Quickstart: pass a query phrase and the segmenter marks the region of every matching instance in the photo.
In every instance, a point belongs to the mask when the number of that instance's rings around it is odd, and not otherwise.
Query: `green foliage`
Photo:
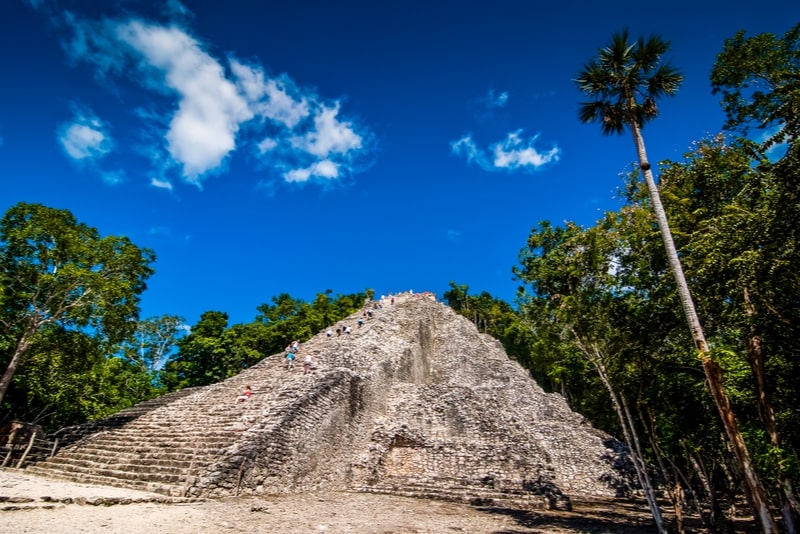
[[[153,272],[149,265],[155,258],[151,251],[137,247],[125,237],[100,237],[97,230],[77,221],[69,211],[50,208],[37,204],[19,203],[8,210],[0,222],[0,323],[4,329],[0,338],[5,346],[14,345],[0,360],[6,367],[0,382],[0,403],[4,396],[18,367],[22,364],[34,336],[46,325],[57,324],[79,329],[88,327],[112,342],[125,338],[138,316],[139,295],[145,288],[145,281]]]
[[[104,355],[108,350],[102,340],[82,332],[69,330],[50,324],[38,333],[27,358],[26,364],[15,377],[15,386],[6,398],[11,408],[6,417],[41,423],[48,432],[66,426],[104,417],[156,395],[156,389],[151,385],[152,376],[138,366],[117,358],[108,358]]]
[[[101,329],[110,340],[118,340],[128,332],[133,321],[138,315],[138,295],[146,288],[145,281],[154,271],[148,266],[156,259],[152,251],[138,248],[126,237],[101,237],[96,229],[77,222],[69,211],[50,208],[37,204],[20,203],[10,208],[0,222],[0,265],[3,281],[3,322],[19,331],[58,321],[76,326]]]
[[[138,321],[132,334],[120,344],[119,351],[121,357],[139,366],[147,373],[154,373],[162,368],[177,347],[177,341],[185,334],[187,326],[184,318],[172,315],[164,315],[159,317],[153,317]]]
[[[280,353],[294,340],[304,341],[364,306],[366,294],[361,293],[331,297],[331,290],[317,295],[311,304],[284,293],[272,298],[272,303],[257,306],[258,314],[253,322],[229,326],[227,313],[216,311],[205,312],[187,336],[177,341],[178,352],[158,375],[159,382],[169,391],[195,386],[208,385],[235,375],[269,355]]]
[[[684,76],[667,63],[662,62],[662,56],[669,48],[670,43],[656,35],[646,39],[642,37],[633,42],[629,40],[628,31],[624,30],[613,35],[609,43],[598,51],[597,57],[587,62],[575,80],[581,92],[590,97],[591,101],[580,103],[579,118],[582,123],[599,122],[604,135],[623,133],[628,125],[640,127],[658,115],[656,100],[663,96],[672,96],[677,93]]]
[[[774,144],[796,139],[800,133],[800,85],[797,81],[800,68],[800,24],[796,24],[781,39],[771,33],[764,33],[746,39],[743,30],[725,41],[723,50],[718,56],[711,74],[712,93],[722,95],[722,106],[727,116],[726,128],[740,131],[746,135],[751,127],[770,130],[765,149]]]
[[[230,342],[230,336],[225,336],[228,320],[227,312],[209,311],[202,314],[198,323],[193,327],[188,335],[177,342],[178,348],[178,355],[167,364],[160,380],[170,390],[175,390],[190,386],[200,386],[215,383],[238,373],[243,367]]]
[[[556,228],[546,221],[534,228],[513,272],[524,284],[520,292],[520,312],[536,337],[528,365],[542,369],[576,409],[606,431],[619,432],[602,389],[587,361],[598,358],[616,391],[629,401],[640,431],[701,494],[700,482],[689,454],[705,466],[718,491],[725,491],[731,470],[729,450],[719,438],[722,431],[684,322],[646,192],[633,174],[624,188],[626,203],[619,211],[607,213],[596,225],[586,229],[570,222]],[[697,143],[683,161],[663,163],[661,193],[684,265],[712,347],[711,358],[724,369],[724,385],[759,473],[774,488],[785,475],[797,479],[799,369],[800,280],[797,276],[800,259],[800,202],[785,202],[795,192],[798,175],[793,144],[779,162],[768,162],[751,142],[719,137]],[[774,424],[769,423],[768,409],[772,409]]]

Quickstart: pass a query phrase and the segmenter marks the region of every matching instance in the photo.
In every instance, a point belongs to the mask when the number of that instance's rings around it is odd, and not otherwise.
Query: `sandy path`
[[[631,517],[590,517],[584,514],[497,509],[481,509],[462,504],[360,493],[312,493],[297,495],[235,498],[192,502],[151,502],[170,500],[162,495],[127,489],[66,482],[43,478],[12,469],[0,469],[0,534],[44,533],[63,534],[83,533],[124,534],[194,534],[240,532],[251,534],[303,534],[316,533],[345,534],[418,534],[491,533],[502,534],[646,533],[655,531],[646,517],[636,514]],[[109,504],[121,501],[128,504]]]
[[[343,493],[229,499],[175,504],[145,501],[165,498],[156,494],[120,488],[71,483],[43,478],[12,470],[0,470],[0,533],[155,533],[194,534],[211,532],[284,533],[424,533],[493,532],[514,526],[513,520],[477,511],[470,507],[448,503],[375,495]],[[102,505],[114,499],[128,499],[130,504]]]

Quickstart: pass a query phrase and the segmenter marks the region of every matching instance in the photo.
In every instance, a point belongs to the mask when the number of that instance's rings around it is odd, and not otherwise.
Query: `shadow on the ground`
[[[586,511],[570,512],[544,511],[533,511],[499,507],[477,507],[477,509],[487,513],[507,516],[511,518],[522,528],[527,530],[505,530],[497,531],[492,534],[530,534],[534,532],[546,532],[558,528],[579,532],[598,534],[609,533],[638,534],[657,533],[651,518],[643,517],[639,514],[619,513],[605,510],[588,513]]]
[[[652,517],[647,509],[634,503],[616,503],[612,505],[598,505],[580,506],[572,511],[528,510],[488,506],[479,506],[474,508],[485,513],[505,516],[513,519],[520,529],[507,529],[495,531],[491,534],[542,534],[559,530],[578,533],[595,534],[646,534],[658,532]],[[739,534],[747,534],[761,532],[753,517],[736,517],[728,526],[727,531]],[[696,517],[686,517],[684,521],[684,531],[693,534],[705,534],[711,531]],[[678,532],[674,517],[665,512],[664,517],[664,526],[668,532]]]

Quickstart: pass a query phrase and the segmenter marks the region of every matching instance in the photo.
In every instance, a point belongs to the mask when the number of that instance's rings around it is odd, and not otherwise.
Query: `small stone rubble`
[[[178,497],[215,497],[295,493],[311,491],[357,491],[442,499],[472,503],[567,509],[576,501],[608,500],[630,494],[632,481],[623,445],[592,427],[557,394],[546,394],[520,365],[508,358],[500,344],[444,305],[424,296],[405,294],[373,311],[371,318],[356,313],[334,327],[351,326],[351,333],[328,337],[324,331],[301,345],[298,357],[313,353],[314,369],[305,376],[300,365],[289,371],[281,354],[272,356],[224,382],[163,398],[90,428],[78,427],[60,432],[72,442],[52,457],[27,469],[45,476],[138,489]],[[247,384],[253,388],[253,396],[243,403],[234,401]]]

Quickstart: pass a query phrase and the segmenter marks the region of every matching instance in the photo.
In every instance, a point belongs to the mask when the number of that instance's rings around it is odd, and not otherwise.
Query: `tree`
[[[796,24],[781,40],[769,32],[745,39],[745,31],[740,31],[732,38],[726,40],[722,51],[718,56],[711,75],[712,93],[722,95],[722,106],[727,116],[726,129],[739,130],[746,135],[750,126],[771,130],[764,147],[789,140],[796,140],[800,135],[800,85],[797,80],[800,67],[800,24]]]
[[[162,368],[170,357],[177,345],[177,341],[185,334],[187,328],[185,318],[172,315],[164,315],[159,317],[151,317],[137,322],[135,329],[130,338],[124,341],[121,346],[122,357],[139,366],[146,372],[151,374]]]
[[[78,222],[69,211],[46,207],[40,204],[19,203],[11,208],[0,221],[0,321],[4,331],[2,338],[10,337],[15,340],[6,369],[0,381],[0,403],[8,389],[16,370],[22,364],[36,334],[46,325],[57,324],[79,328],[89,327],[113,342],[121,340],[132,328],[139,312],[139,295],[146,287],[145,280],[154,273],[150,265],[156,258],[151,250],[138,248],[126,237],[101,237],[97,229]]]
[[[157,395],[157,391],[152,382],[152,375],[137,365],[121,358],[105,356],[109,351],[108,344],[101,338],[89,332],[65,329],[55,324],[48,324],[38,332],[25,358],[25,365],[19,369],[14,378],[14,385],[5,397],[10,409],[3,417],[7,420],[16,419],[41,424],[47,432],[105,417]]]
[[[177,341],[178,353],[165,367],[160,379],[170,391],[189,387],[209,385],[238,374],[243,368],[243,362],[234,352],[231,342],[230,335],[226,335],[228,323],[228,313],[217,311],[207,311],[202,314],[197,324],[192,327],[188,335]]]
[[[721,366],[711,358],[706,340],[673,239],[645,147],[642,132],[645,123],[658,116],[657,99],[664,96],[675,96],[684,77],[667,63],[662,62],[662,56],[669,50],[669,42],[656,35],[629,42],[627,29],[614,35],[608,45],[598,51],[597,58],[590,60],[576,78],[577,87],[592,100],[580,104],[579,118],[582,123],[600,122],[602,134],[623,134],[626,128],[630,129],[636,148],[639,165],[645,181],[655,217],[675,280],[682,307],[702,363],[711,393],[745,480],[747,492],[765,532],[776,532],[776,526],[769,510],[768,501],[749,454],[723,385]]]
[[[653,485],[648,474],[635,424],[624,395],[614,383],[610,367],[615,361],[621,361],[620,354],[631,349],[634,344],[630,334],[632,321],[618,321],[618,317],[627,317],[629,302],[637,297],[631,289],[620,286],[619,270],[616,264],[628,246],[620,246],[620,238],[606,222],[586,231],[574,223],[567,223],[564,228],[552,228],[548,222],[544,222],[531,232],[526,248],[520,252],[520,267],[515,267],[514,274],[519,279],[532,285],[532,294],[520,294],[521,310],[541,337],[556,340],[557,351],[576,353],[594,368],[610,399],[644,495],[647,501],[659,532],[666,532]]]
[[[799,261],[796,243],[800,237],[799,215],[800,193],[797,187],[800,164],[800,91],[798,76],[800,69],[800,24],[796,24],[781,38],[771,33],[762,33],[746,39],[744,30],[724,42],[723,51],[718,55],[711,74],[712,92],[722,95],[722,106],[727,118],[725,128],[747,136],[751,127],[761,130],[761,149],[767,151],[782,144],[786,154],[774,163],[766,158],[760,158],[759,172],[771,176],[767,197],[772,199],[767,212],[771,214],[770,223],[761,227],[762,234],[770,244],[759,243],[759,247],[752,251],[747,265],[756,265],[755,271],[769,272],[769,277],[761,277],[759,287],[753,284],[754,278],[742,289],[747,298],[747,315],[752,321],[748,355],[759,386],[766,389],[767,382],[763,372],[765,350],[761,343],[771,337],[775,346],[778,339],[795,340],[796,331],[788,335],[776,334],[775,330],[791,330],[798,317],[796,291],[796,269]],[[786,464],[769,396],[762,393],[759,397],[761,417],[779,461],[775,462],[782,499],[782,512],[788,531],[796,530],[795,520],[800,514],[800,506],[789,478],[781,466]],[[797,424],[789,424],[785,427],[796,432]],[[761,321],[762,328],[755,327]]]
[[[760,153],[753,143],[740,139],[728,143],[721,134],[712,141],[703,141],[684,163],[666,166],[662,175],[667,186],[664,196],[666,203],[680,203],[684,208],[677,219],[689,240],[683,260],[695,274],[698,289],[697,295],[711,321],[717,325],[712,345],[730,347],[730,352],[748,363],[751,371],[743,385],[751,407],[755,404],[769,443],[764,443],[762,430],[746,433],[755,460],[766,480],[772,478],[778,495],[787,532],[796,531],[794,514],[800,513],[800,504],[794,493],[791,475],[797,465],[794,442],[783,439],[782,434],[795,428],[800,421],[796,414],[798,390],[796,386],[797,318],[800,314],[796,270],[800,260],[797,255],[800,226],[797,212],[787,219],[786,212],[794,209],[784,203],[787,178],[778,174],[789,167],[765,162],[755,166],[752,156]]]

